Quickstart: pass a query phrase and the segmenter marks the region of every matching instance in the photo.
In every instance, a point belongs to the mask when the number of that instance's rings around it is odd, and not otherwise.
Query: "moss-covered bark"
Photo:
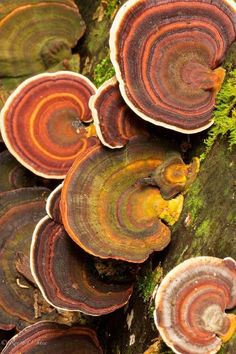
[[[81,72],[85,75],[99,84],[96,80],[96,72],[99,76],[99,65],[104,59],[107,61],[106,66],[106,72],[110,70],[112,66],[109,60],[109,47],[108,43],[109,37],[109,30],[115,13],[121,4],[126,1],[112,0],[76,0],[87,27],[85,35],[82,40],[78,43],[78,47],[74,50],[78,50],[81,56]],[[100,70],[104,70],[102,66]],[[106,75],[105,71],[103,75]]]
[[[236,226],[236,147],[230,152],[228,148],[228,143],[224,140],[218,140],[202,165],[199,175],[196,181],[189,191],[185,201],[185,206],[180,220],[174,227],[171,244],[164,262],[164,268],[168,270],[185,259],[194,256],[209,255],[219,257],[224,257],[228,256],[236,258],[236,248],[234,245],[234,241]]]

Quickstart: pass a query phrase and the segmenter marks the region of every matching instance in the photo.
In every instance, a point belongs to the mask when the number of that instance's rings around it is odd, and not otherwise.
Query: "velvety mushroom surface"
[[[131,277],[126,276],[123,281],[109,281],[99,276],[96,258],[91,256],[86,253],[76,244],[71,239],[67,234],[63,226],[55,222],[46,216],[38,224],[34,231],[31,249],[31,267],[33,275],[37,284],[47,301],[55,307],[63,310],[76,311],[80,311],[89,315],[100,315],[110,313],[123,306],[127,303],[132,293],[133,287]],[[119,265],[115,264],[114,267]]]
[[[93,116],[97,134],[103,145],[112,148],[122,148],[132,136],[148,134],[147,124],[136,115],[127,105],[121,96],[118,83],[115,77],[114,77],[104,83],[90,99],[89,104]]]
[[[227,50],[236,37],[236,3],[232,0],[217,0],[213,1],[203,0],[188,1],[172,0],[129,0],[118,11],[111,28],[110,39],[111,58],[119,82],[122,95],[127,103],[136,114],[154,124],[182,132],[194,133],[208,128],[212,123],[212,113],[216,95],[224,78],[224,70],[219,67],[225,56]]]
[[[87,137],[95,134],[93,126],[85,126],[85,123],[91,122],[92,118],[88,103],[90,96],[95,93],[96,88],[85,76],[70,72],[62,71],[50,74],[40,74],[23,82],[11,95],[8,99],[1,112],[1,130],[3,139],[9,150],[22,164],[36,174],[48,178],[63,178],[74,160],[77,154],[85,148]]]
[[[37,74],[44,71],[65,59],[69,59],[72,54],[71,50],[85,31],[85,24],[74,1],[66,0],[45,1],[35,0],[23,1],[19,0],[15,1],[8,1],[4,0],[0,6],[0,77],[19,77]]]
[[[166,344],[171,347],[175,353],[184,354],[214,354],[220,349],[222,342],[230,338],[236,329],[236,315],[225,314],[225,310],[231,309],[236,306],[236,262],[230,258],[221,259],[213,257],[197,257],[184,261],[168,273],[158,288],[155,298],[155,304],[154,317],[157,328]]]
[[[1,250],[0,265],[0,282],[1,286],[0,297],[0,328],[6,329],[10,329],[14,327],[21,328],[23,322],[35,322],[38,317],[46,318],[54,320],[57,316],[55,311],[46,306],[43,310],[43,303],[46,304],[39,292],[31,281],[28,276],[29,270],[29,257],[32,234],[36,224],[42,218],[45,213],[45,201],[49,192],[47,188],[23,188],[12,191],[6,192],[0,194],[0,236],[1,240],[0,245]],[[16,269],[18,268],[19,258],[23,255],[28,261],[23,275]]]
[[[61,209],[63,223],[69,235],[86,251],[98,257],[120,259],[132,262],[142,262],[154,251],[162,250],[170,242],[170,230],[160,219],[164,213],[167,217],[171,214],[177,219],[182,208],[183,198],[174,200],[175,207],[172,211],[173,204],[163,199],[157,187],[147,186],[143,187],[139,182],[142,177],[147,176],[166,158],[168,149],[164,145],[160,139],[139,137],[135,137],[121,150],[110,150],[103,147],[98,143],[93,145],[84,152],[83,156],[77,158],[67,175],[62,188]]]
[[[70,327],[51,322],[42,321],[28,327],[13,337],[2,351],[3,354],[17,354],[21,353],[28,354],[60,354],[102,354],[103,352],[96,335],[95,331],[86,327]]]
[[[198,158],[194,157],[192,162],[189,164],[185,164],[179,154],[173,153],[159,166],[158,166],[151,176],[147,178],[142,179],[141,183],[145,184],[156,185],[159,187],[162,195],[165,199],[169,199],[174,197],[179,193],[185,191],[193,182],[196,178],[198,171],[199,173],[200,162]]]

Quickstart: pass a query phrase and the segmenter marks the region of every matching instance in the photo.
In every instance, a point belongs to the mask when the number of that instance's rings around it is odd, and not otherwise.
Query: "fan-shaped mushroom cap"
[[[43,354],[49,354],[47,353],[56,354],[60,353],[67,354],[101,354],[103,353],[96,335],[95,331],[89,328],[83,327],[70,327],[52,322],[42,321],[30,326],[29,326],[11,339],[3,350],[2,354],[17,354],[21,353],[28,354],[38,353]]]
[[[0,153],[0,164],[1,168],[0,179],[0,192],[26,187],[35,186],[37,177],[31,173],[26,169],[6,150]]]
[[[18,256],[21,251],[24,255],[29,256],[30,250],[30,245],[33,231],[35,226],[45,213],[45,200],[49,191],[44,188],[23,188],[12,191],[6,192],[0,194],[0,229],[1,241],[0,246],[1,250],[0,265],[0,282],[1,286],[0,297],[0,328],[7,329],[15,327],[21,327],[21,322],[34,322],[38,319],[35,313],[36,297],[38,297],[38,302],[44,301],[39,292],[30,282],[17,271],[16,263],[18,260]],[[51,315],[42,309],[42,318],[56,319],[56,312],[51,310]]]
[[[174,154],[166,160],[159,166],[157,168],[153,174],[153,182],[155,182],[160,189],[162,196],[167,199],[172,198],[177,194],[185,190],[192,184],[196,177],[199,171],[200,163],[198,158],[195,156],[190,164],[185,164],[180,156],[181,155]]]
[[[72,72],[60,71],[62,72],[41,74],[27,80],[22,83],[11,95],[8,99],[1,112],[1,130],[3,139],[11,153],[26,167],[36,174],[44,177],[53,178],[63,178],[74,160],[77,154],[85,148],[87,137],[96,133],[89,127],[85,127],[84,124],[92,120],[91,114],[88,104],[90,96],[95,93],[96,88],[86,77]]]
[[[43,1],[8,1],[4,0],[1,4],[0,13],[0,77],[19,77],[37,74],[44,71],[65,59],[69,59],[72,55],[71,50],[85,31],[85,24],[74,1],[67,0]]]
[[[104,83],[90,99],[89,104],[98,136],[103,145],[112,148],[121,148],[126,144],[130,137],[137,135],[148,135],[147,124],[136,115],[127,105],[121,96],[118,83],[115,77],[114,77]]]
[[[235,320],[224,312],[226,309],[230,309],[236,306],[236,262],[230,258],[221,259],[212,257],[197,257],[186,260],[169,272],[166,276],[159,287],[156,294],[154,316],[156,325],[163,339],[172,349],[175,353],[184,354],[215,354],[219,349],[222,342],[220,338],[224,339],[231,330],[231,326],[235,326]]]
[[[87,149],[82,157],[77,158],[67,175],[62,188],[61,206],[62,218],[66,230],[73,240],[77,243],[86,251],[98,257],[120,259],[132,262],[142,262],[154,251],[162,250],[170,242],[170,229],[160,220],[161,214],[168,214],[169,208],[168,201],[163,200],[160,195],[160,191],[155,187],[143,187],[138,183],[139,179],[150,174],[165,158],[167,153],[160,140],[141,137],[134,137],[122,150],[110,150],[103,147],[98,143]],[[179,215],[183,200],[180,198],[174,213]]]
[[[33,275],[37,284],[45,298],[52,306],[63,310],[76,311],[80,311],[86,314],[95,316],[110,313],[123,306],[127,303],[132,293],[133,287],[132,283],[130,279],[122,282],[106,281],[100,278],[95,266],[96,259],[83,251],[71,239],[67,234],[63,226],[55,222],[46,216],[39,222],[34,231],[31,249],[31,267]]]
[[[236,37],[236,6],[234,0],[217,0],[213,1],[203,0],[188,1],[174,0],[129,0],[118,11],[111,28],[110,39],[111,58],[119,82],[122,95],[126,102],[135,113],[144,119],[158,125],[185,133],[195,133],[206,129],[213,123],[211,114],[215,103],[215,96],[224,78],[224,70],[220,68],[216,69],[223,60],[227,50]]]

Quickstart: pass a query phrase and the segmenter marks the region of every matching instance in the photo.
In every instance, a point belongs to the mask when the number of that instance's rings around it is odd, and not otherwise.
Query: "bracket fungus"
[[[70,238],[61,224],[55,222],[46,215],[37,225],[33,234],[33,238],[31,248],[31,268],[34,278],[44,297],[48,303],[60,310],[79,311],[89,315],[97,316],[112,312],[126,304],[131,296],[133,289],[133,279],[127,275],[123,281],[104,280],[99,276],[96,265],[96,258],[86,253],[75,243]]]
[[[85,32],[85,24],[74,1],[70,0],[47,0],[43,1],[39,0],[30,0],[8,1],[4,0],[1,4],[0,13],[0,77],[21,77],[34,75],[44,71],[65,59],[70,59],[72,55],[71,49],[74,47]]]
[[[1,127],[2,137],[9,150],[15,158],[27,168],[38,175],[47,178],[51,178],[62,179],[70,167],[77,154],[85,148],[87,137],[96,133],[92,125],[86,127],[84,123],[89,123],[92,119],[88,103],[90,96],[94,94],[96,90],[95,86],[85,77],[79,74],[63,71],[54,73],[46,73],[37,75],[23,82],[10,96],[7,100],[1,112]]]
[[[233,309],[236,305],[236,262],[231,258],[220,259],[213,257],[195,257],[187,260],[177,266],[171,271],[166,276],[160,285],[155,296],[155,302],[154,319],[161,336],[166,343],[175,353],[182,354],[214,354],[220,349],[222,342],[227,341],[233,334],[236,330],[236,315],[225,313],[225,310]]]
[[[160,189],[161,194],[163,198],[168,199],[172,198],[181,192],[186,191],[188,187],[192,184],[196,177],[198,172],[199,172],[200,162],[198,158],[195,156],[190,164],[185,164],[179,154],[172,153],[164,162],[157,167],[150,177],[146,177],[140,180],[140,183],[144,185],[157,185]]]
[[[100,345],[95,331],[86,327],[71,327],[47,321],[42,321],[30,326],[29,326],[13,337],[7,344],[1,354],[17,354],[21,353],[28,354],[38,353],[43,354],[49,354],[47,353],[56,354],[60,353],[67,354],[102,354],[103,351]]]
[[[60,205],[63,223],[70,237],[87,252],[102,258],[113,258],[138,263],[143,262],[154,251],[159,251],[166,247],[170,240],[170,229],[161,221],[161,217],[174,223],[177,219],[182,209],[183,199],[181,195],[171,201],[167,201],[162,198],[158,188],[150,186],[143,187],[138,182],[141,178],[150,174],[166,157],[168,149],[163,147],[161,140],[144,137],[133,137],[123,149],[115,150],[110,150],[97,143],[88,148],[83,155],[77,158],[69,171],[63,184],[61,201]]]
[[[94,124],[96,128],[97,135],[102,143],[104,145],[110,148],[122,148],[132,136],[139,135],[147,135],[148,133],[147,124],[136,115],[127,105],[121,96],[118,83],[115,77],[113,77],[98,88],[97,92],[90,99],[89,104],[92,114],[94,120]]]
[[[46,303],[40,295],[39,291],[35,287],[26,277],[19,273],[17,269],[18,256],[21,252],[27,257],[29,257],[32,234],[35,226],[45,213],[45,200],[48,194],[49,190],[44,188],[23,188],[11,191],[0,193],[0,200],[1,207],[0,212],[0,231],[1,239],[0,246],[1,250],[0,265],[0,282],[1,286],[0,297],[0,328],[9,329],[16,327],[19,329],[26,322],[31,323],[37,320],[35,312],[36,302],[36,294],[38,297],[38,301],[43,307],[43,302]],[[47,306],[42,310],[42,319],[44,318],[53,320],[57,318],[57,313]]]
[[[63,183],[61,183],[52,191],[47,199],[46,206],[46,211],[49,217],[57,223],[62,224],[62,220],[61,216],[60,207],[61,191],[62,189]]]
[[[227,50],[236,37],[236,3],[232,0],[217,0],[213,1],[203,0],[188,1],[174,0],[129,0],[119,10],[111,27],[110,38],[111,59],[119,82],[122,96],[133,111],[142,118],[154,124],[185,133],[196,133],[209,127],[212,123],[212,111],[214,107],[215,98],[224,78],[224,70],[219,67],[223,60]]]

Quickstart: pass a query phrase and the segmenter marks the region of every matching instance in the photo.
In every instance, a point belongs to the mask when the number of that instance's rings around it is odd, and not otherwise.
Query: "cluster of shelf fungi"
[[[13,1],[3,0],[0,10],[0,56],[1,106],[0,125],[2,140],[0,158],[0,231],[1,237],[0,276],[0,327],[2,334],[16,332],[3,349],[1,353],[64,353],[103,354],[103,349],[95,330],[83,324],[86,318],[108,314],[126,305],[132,294],[137,273],[143,263],[154,252],[161,252],[171,241],[171,228],[177,221],[181,213],[186,192],[195,179],[200,168],[199,158],[195,157],[186,164],[176,143],[160,136],[158,126],[188,134],[199,133],[214,124],[212,117],[216,96],[224,79],[225,71],[220,65],[236,36],[236,6],[233,0],[196,1],[140,0],[128,0],[117,12],[110,31],[110,44],[111,60],[117,75],[98,88],[86,77],[78,73],[80,62],[79,54],[72,54],[72,49],[85,32],[86,26],[74,0],[21,0]],[[234,259],[205,256],[188,259],[167,274],[155,292],[154,320],[158,333],[173,352],[183,354],[213,354],[219,351],[222,344],[230,339],[236,330],[236,316],[228,311],[236,306],[236,263]]]

